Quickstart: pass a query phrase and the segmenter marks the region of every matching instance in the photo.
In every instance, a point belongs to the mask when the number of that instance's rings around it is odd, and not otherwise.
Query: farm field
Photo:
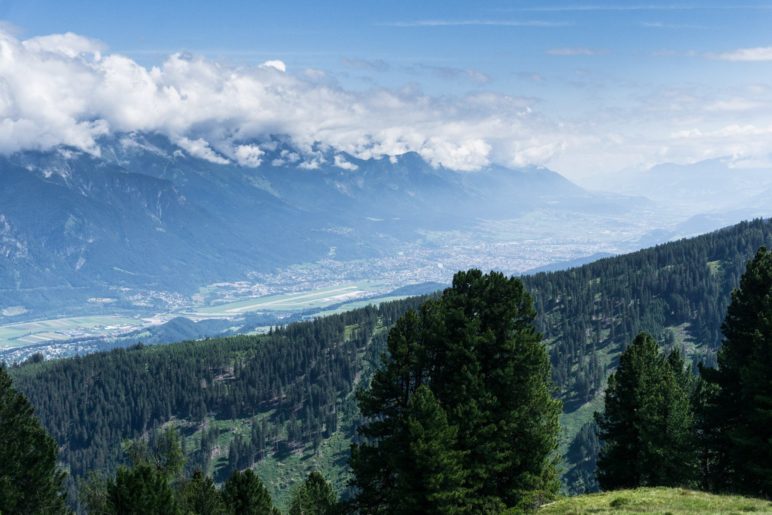
[[[322,288],[310,291],[298,292],[263,296],[194,309],[182,315],[194,318],[230,318],[252,312],[290,312],[308,309],[320,308],[358,299],[378,293],[381,289],[378,283],[354,283]]]
[[[179,315],[195,321],[210,319],[238,319],[252,313],[281,314],[302,312],[308,310],[330,308],[313,316],[325,316],[368,305],[403,298],[399,296],[377,297],[386,290],[380,282],[361,282],[338,285],[303,291],[259,296],[206,306],[193,306],[167,313],[146,314],[133,317],[118,315],[101,315],[68,317],[11,323],[0,325],[0,352],[28,346],[49,343],[53,344],[79,338],[90,338],[113,337],[166,322]]]
[[[401,295],[399,296],[391,296],[375,297],[346,303],[334,308],[321,311],[312,315],[315,317],[326,316],[343,313],[344,312],[372,305],[376,306],[384,302],[400,300],[407,298],[408,296]]]

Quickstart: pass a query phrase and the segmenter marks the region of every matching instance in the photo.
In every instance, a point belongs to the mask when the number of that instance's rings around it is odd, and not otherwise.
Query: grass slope
[[[551,514],[557,515],[611,513],[617,514],[638,513],[678,514],[697,513],[723,514],[753,512],[760,513],[772,513],[772,502],[766,500],[737,496],[717,495],[696,491],[677,488],[640,488],[632,490],[621,490],[566,498],[543,506],[537,513],[546,515]]]

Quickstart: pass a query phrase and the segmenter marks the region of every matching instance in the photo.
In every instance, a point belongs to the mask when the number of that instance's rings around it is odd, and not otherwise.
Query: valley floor
[[[569,497],[543,506],[537,513],[547,515],[552,514],[556,515],[610,513],[618,514],[637,513],[678,514],[696,513],[723,514],[748,512],[765,513],[772,513],[772,501],[738,496],[717,495],[696,491],[677,488],[639,488],[632,490],[623,490]]]

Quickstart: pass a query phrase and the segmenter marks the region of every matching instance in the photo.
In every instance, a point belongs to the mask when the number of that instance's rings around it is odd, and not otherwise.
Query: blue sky
[[[519,102],[537,120],[512,137],[526,138],[530,127],[537,138],[529,148],[555,146],[532,154],[564,174],[583,177],[598,169],[605,171],[672,160],[687,162],[729,154],[749,162],[763,162],[771,149],[756,140],[772,139],[768,115],[772,112],[772,2],[702,2],[430,1],[284,1],[280,2],[196,1],[144,2],[0,0],[0,16],[7,32],[20,41],[53,34],[73,33],[102,43],[104,53],[126,56],[145,69],[163,65],[171,54],[183,51],[230,69],[250,68],[269,60],[282,60],[289,74],[314,74],[350,95],[383,88],[393,91],[418,91],[440,106],[455,101],[454,114],[470,95],[496,95]],[[524,146],[501,149],[491,142],[490,161],[513,165],[541,160],[510,158],[517,151],[525,155]],[[691,141],[674,149],[667,141],[674,136]],[[712,149],[724,134],[733,137],[732,143]],[[592,133],[595,143],[582,139]]]

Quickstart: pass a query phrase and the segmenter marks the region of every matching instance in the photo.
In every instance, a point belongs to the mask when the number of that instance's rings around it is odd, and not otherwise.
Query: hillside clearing
[[[704,513],[723,514],[753,512],[760,513],[772,513],[772,502],[766,500],[727,495],[717,495],[696,491],[677,488],[641,488],[632,490],[620,490],[565,498],[542,507],[537,513],[542,514],[585,514],[610,513],[619,514],[646,513],[671,514]]]

